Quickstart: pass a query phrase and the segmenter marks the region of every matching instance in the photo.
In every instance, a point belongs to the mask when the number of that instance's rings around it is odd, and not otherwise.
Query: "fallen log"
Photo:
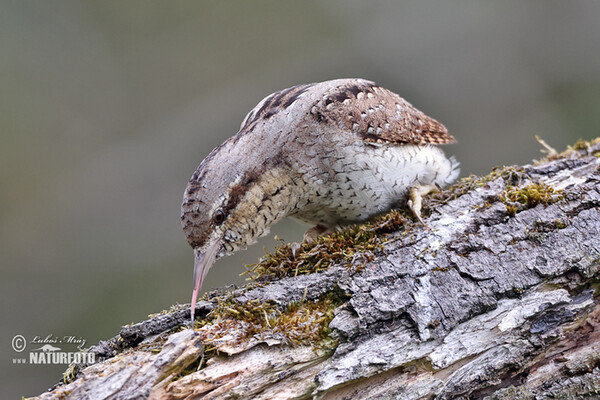
[[[89,349],[97,357],[94,365],[71,365],[63,382],[36,398],[113,399],[145,398],[168,399],[488,399],[593,398],[600,395],[600,139],[578,143],[560,155],[552,152],[543,160],[529,165],[498,168],[485,177],[468,177],[449,188],[428,197],[424,207],[427,229],[415,223],[408,212],[399,209],[368,224],[356,226],[299,246],[283,245],[249,269],[250,283],[242,288],[227,287],[210,293],[195,305],[197,318],[193,328],[188,325],[189,310],[182,304],[142,322],[122,328],[118,335]]]

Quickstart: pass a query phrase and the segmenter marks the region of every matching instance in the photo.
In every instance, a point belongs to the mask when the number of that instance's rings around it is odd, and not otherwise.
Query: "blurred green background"
[[[462,161],[462,175],[487,173],[494,165],[524,163],[541,156],[533,135],[538,135],[560,150],[580,137],[589,139],[600,134],[600,2],[594,1],[358,1],[62,1],[1,1],[0,8],[0,226],[2,390],[12,397],[38,394],[59,380],[65,366],[14,365],[11,340],[14,335],[72,335],[84,337],[89,345],[116,335],[122,325],[143,320],[149,314],[189,300],[192,288],[192,254],[179,225],[180,200],[189,177],[211,149],[236,132],[244,115],[268,93],[299,83],[346,77],[364,77],[394,91],[446,125],[460,143],[445,149]],[[272,234],[248,250],[219,261],[209,274],[204,289],[241,282],[242,264],[256,261],[265,247],[272,248],[274,233],[288,240],[301,240],[305,227],[287,220],[272,229]]]

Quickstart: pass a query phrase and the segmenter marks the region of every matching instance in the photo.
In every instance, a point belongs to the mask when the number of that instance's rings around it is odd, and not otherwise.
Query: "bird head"
[[[252,232],[251,228],[253,221],[248,216],[248,212],[242,212],[250,206],[247,196],[254,185],[252,174],[242,172],[233,157],[224,157],[224,153],[229,153],[226,144],[215,149],[200,165],[189,181],[184,194],[181,212],[181,223],[188,242],[194,250],[194,288],[192,300],[192,317],[194,312],[194,306],[203,281],[208,271],[217,259],[245,247],[253,241],[262,232]]]
[[[189,181],[184,194],[181,212],[182,226],[188,242],[194,250],[194,288],[192,298],[192,320],[199,290],[208,271],[217,259],[244,248],[253,243],[261,236],[267,235],[270,225],[288,215],[294,188],[290,183],[289,173],[272,165],[258,163],[247,154],[248,147],[234,136],[216,149],[202,162]]]
[[[295,86],[272,94],[263,99],[244,119],[237,134],[213,150],[200,165],[188,183],[183,200],[181,217],[182,225],[188,241],[194,250],[194,290],[192,298],[192,320],[198,292],[209,269],[219,257],[230,254],[255,242],[257,238],[266,234],[270,225],[294,211],[302,192],[297,190],[298,178],[291,170],[286,156],[280,150],[288,147],[288,141],[295,136],[290,134],[302,120],[309,104],[297,101],[313,84]]]

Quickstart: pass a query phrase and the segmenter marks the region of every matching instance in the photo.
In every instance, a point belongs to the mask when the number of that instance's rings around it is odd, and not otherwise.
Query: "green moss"
[[[63,381],[66,385],[72,382],[76,379],[77,375],[77,364],[70,364],[66,371],[64,372],[63,373]]]
[[[593,146],[594,145],[600,143],[600,137],[599,137],[589,141],[586,141],[582,139],[578,139],[574,145],[570,147],[574,150],[587,150]]]
[[[576,158],[584,156],[593,156],[600,157],[600,151],[598,151],[598,146],[600,143],[600,137],[588,141],[580,139],[578,139],[572,146],[568,146],[566,150],[560,153],[555,152],[540,160],[535,162],[537,164],[544,163],[549,161],[561,159]]]
[[[495,166],[488,175],[482,176],[471,175],[460,180],[443,191],[436,192],[429,195],[424,199],[424,210],[429,209],[434,209],[471,191],[480,187],[483,187],[490,182],[494,181],[499,178],[512,185],[517,185],[527,176],[523,168],[516,166],[505,166],[501,167]]]
[[[247,266],[247,273],[253,281],[263,282],[288,276],[295,276],[303,274],[308,274],[320,271],[335,263],[342,262],[348,266],[357,265],[358,270],[368,262],[373,260],[377,251],[381,251],[386,240],[386,234],[400,230],[412,220],[412,216],[408,215],[404,210],[393,210],[387,214],[378,217],[371,221],[361,225],[352,225],[331,234],[320,236],[314,241],[305,241],[299,244],[283,244],[277,247],[273,253],[267,253],[258,263]]]
[[[534,207],[540,204],[548,205],[564,199],[560,190],[556,190],[552,187],[543,183],[533,183],[523,187],[507,186],[500,197],[500,201],[506,204],[508,215],[512,216],[516,215],[517,212]]]
[[[335,292],[330,292],[315,301],[303,301],[299,303],[292,303],[282,310],[272,301],[262,303],[257,300],[240,303],[230,299],[219,299],[218,304],[208,315],[204,320],[199,322],[200,327],[198,331],[202,336],[202,341],[208,352],[217,349],[220,341],[226,341],[230,346],[240,344],[253,337],[275,337],[290,345],[308,344],[325,346],[331,344],[329,323],[333,318],[335,309],[343,303],[342,298]]]

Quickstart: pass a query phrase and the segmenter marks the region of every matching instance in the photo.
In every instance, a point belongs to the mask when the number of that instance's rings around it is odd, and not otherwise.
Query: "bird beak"
[[[193,277],[194,283],[194,287],[191,304],[191,320],[193,324],[195,316],[195,307],[199,291],[202,285],[202,283],[208,271],[215,261],[220,242],[218,239],[209,245],[203,253],[199,248],[194,248],[194,272]]]

